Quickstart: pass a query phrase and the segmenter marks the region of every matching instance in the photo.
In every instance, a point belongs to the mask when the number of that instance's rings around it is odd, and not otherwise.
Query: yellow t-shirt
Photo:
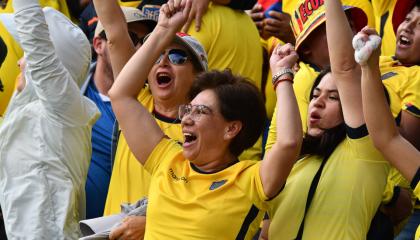
[[[391,106],[391,110],[395,118],[403,109],[416,117],[420,117],[420,66],[415,65],[410,67],[402,66],[398,61],[393,59],[393,57],[381,57],[380,62],[381,78],[384,85],[385,86],[390,97]]]
[[[147,195],[150,187],[150,175],[138,161],[130,149],[123,134],[120,134],[116,153],[106,202],[104,210],[104,215],[108,215],[120,213],[121,209],[120,205],[123,203],[132,203]],[[184,139],[181,128],[180,122],[174,119],[164,118],[155,114],[154,116],[157,123],[164,133],[170,138],[182,142]],[[147,86],[139,95],[138,100],[152,113],[154,108],[153,99],[150,90]],[[249,159],[256,159],[260,160],[260,152],[258,152],[253,148],[245,150],[239,157],[240,160]],[[260,137],[256,144],[261,144],[261,139]]]
[[[371,0],[375,19],[375,28],[379,34],[382,38],[381,54],[385,56],[391,56],[395,54],[396,46],[396,35],[393,29],[392,20],[395,5],[398,0]]]
[[[127,202],[132,203],[147,195],[148,193],[150,182],[150,175],[138,161],[129,148],[125,138],[123,134],[120,134],[110,182],[106,203],[104,211],[104,215],[109,215],[119,213],[121,210],[120,205]],[[179,141],[183,141],[183,136],[179,120],[171,119],[160,119],[155,116],[156,121],[165,134],[172,139]],[[149,88],[147,86],[139,95],[138,100],[147,108],[149,112],[152,112],[154,108],[153,99]]]
[[[260,40],[258,30],[250,17],[245,12],[234,10],[228,7],[210,3],[208,10],[202,19],[201,28],[199,32],[195,32],[195,22],[192,23],[188,33],[194,37],[202,44],[208,55],[208,60],[209,70],[223,70],[229,67],[234,74],[238,74],[249,79],[260,89],[262,70],[262,48],[260,44]]]
[[[320,240],[352,239],[356,240],[365,239],[372,219],[380,205],[390,167],[388,163],[374,147],[369,137],[366,133],[353,139],[348,137],[340,143],[329,158],[323,170],[310,207],[307,213],[302,238],[308,240],[313,239]],[[269,215],[271,222],[269,233],[269,239],[295,239],[303,216],[308,193],[312,180],[319,168],[323,158],[319,156],[308,156],[296,162],[288,178],[285,186],[279,196],[272,200],[269,209]]]
[[[260,177],[260,162],[247,160],[238,162],[216,173],[203,173],[183,157],[182,148],[175,140],[163,139],[152,152],[145,164],[145,169],[151,173],[152,177],[149,195],[145,239],[236,239],[252,239],[258,228],[267,207],[267,198],[264,194]]]
[[[0,60],[0,116],[4,115],[8,104],[10,99],[11,98],[15,88],[15,83],[16,79],[20,72],[20,70],[17,64],[18,60],[23,56],[23,52],[20,46],[8,32],[0,21],[0,49],[2,58]]]

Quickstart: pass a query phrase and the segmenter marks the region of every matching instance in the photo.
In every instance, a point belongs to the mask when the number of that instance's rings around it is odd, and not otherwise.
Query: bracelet
[[[283,78],[278,78],[274,84],[274,91],[276,91],[276,89],[279,84],[279,83],[284,82],[291,82],[293,85],[293,79],[289,77],[285,77]]]
[[[290,74],[293,80],[294,75],[294,71],[292,69],[288,68],[285,68],[281,70],[274,75],[273,74],[272,81],[274,87],[276,81],[282,76],[286,74]]]

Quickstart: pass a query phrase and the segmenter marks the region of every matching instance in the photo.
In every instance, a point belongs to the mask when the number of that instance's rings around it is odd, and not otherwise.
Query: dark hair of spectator
[[[323,157],[331,155],[335,148],[345,139],[346,135],[345,123],[343,122],[336,126],[330,129],[325,130],[321,137],[315,137],[311,136],[307,133],[305,134],[302,145],[301,151],[301,155],[309,154],[314,155],[318,155]],[[319,73],[311,89],[310,96],[310,100],[314,99],[313,98],[313,93],[315,89],[319,84],[326,74],[331,73],[331,68],[329,67]]]
[[[258,139],[262,133],[266,117],[266,111],[263,99],[259,90],[251,83],[243,77],[233,75],[229,69],[222,71],[212,71],[199,74],[193,84],[189,93],[190,101],[201,92],[208,89],[212,90],[216,94],[221,114],[227,121],[232,121],[239,120],[242,124],[242,128],[229,145],[229,149],[233,155],[238,156],[246,149],[252,146]]]

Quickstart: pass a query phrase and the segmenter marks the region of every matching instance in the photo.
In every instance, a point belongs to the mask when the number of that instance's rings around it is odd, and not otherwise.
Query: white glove
[[[365,36],[360,33],[358,33],[358,34],[354,36],[352,43],[354,50],[355,48],[355,54],[354,52],[355,57],[355,61],[360,64],[365,63],[369,58],[374,50],[376,50],[379,46],[381,42],[381,38],[379,36],[375,35],[369,35],[367,41],[365,41],[364,37]]]

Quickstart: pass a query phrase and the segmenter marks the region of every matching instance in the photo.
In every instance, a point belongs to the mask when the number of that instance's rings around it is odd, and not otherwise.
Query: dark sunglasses
[[[184,64],[188,59],[188,55],[186,51],[179,49],[171,49],[167,51],[167,55],[169,60],[171,64],[178,65]],[[165,55],[166,51],[159,56],[159,57],[156,62],[156,64],[159,64],[162,60]]]

